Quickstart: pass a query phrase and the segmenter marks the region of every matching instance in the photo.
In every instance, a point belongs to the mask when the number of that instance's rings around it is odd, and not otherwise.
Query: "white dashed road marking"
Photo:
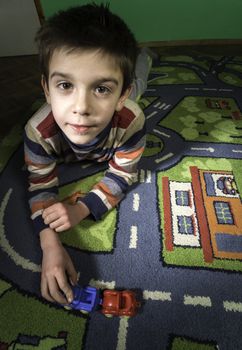
[[[159,102],[155,104],[154,107],[156,108],[160,106],[161,102]]]
[[[204,91],[216,91],[219,89],[215,88],[203,88]]]
[[[199,306],[207,307],[211,307],[212,305],[211,299],[209,297],[199,296],[184,295],[184,305]]]
[[[232,92],[234,90],[232,89],[219,89],[219,91]]]
[[[134,193],[133,196],[133,211],[137,212],[139,211],[140,197],[138,193]]]
[[[135,249],[137,248],[138,232],[137,226],[133,225],[132,225],[130,229],[130,239],[129,248],[131,249]]]
[[[151,183],[151,171],[149,170],[147,170],[147,174],[146,183]]]
[[[159,109],[163,109],[166,105],[164,102],[159,108]]]
[[[161,158],[155,160],[156,163],[159,163],[163,161],[168,159],[174,155],[174,153],[169,153],[165,155]]]
[[[168,138],[170,138],[170,135],[160,131],[156,129],[153,130],[153,131],[158,134],[159,134]]]
[[[151,183],[151,171],[146,169],[144,170],[145,169],[140,169],[139,176],[140,183]]]
[[[171,301],[171,293],[169,292],[156,291],[152,291],[144,290],[143,293],[143,298],[146,300],[150,299],[152,300],[167,301]]]
[[[207,308],[211,308],[212,306],[212,302],[210,297],[208,296],[200,296],[184,295],[184,300],[183,302],[185,306],[201,307],[200,306]],[[151,299],[149,300],[158,301],[172,301],[172,296],[171,292],[155,291],[144,290],[143,293],[143,299],[146,300]],[[226,312],[238,312],[242,313],[242,302],[229,301],[227,300],[228,301],[223,301],[223,308],[224,308]]]
[[[149,114],[146,118],[148,120],[149,119],[158,113],[157,111],[153,111],[153,112]]]
[[[224,301],[223,304],[223,306],[226,311],[241,312],[242,312],[242,302],[226,301]]]
[[[140,182],[143,183],[145,182],[145,172],[142,168],[140,171]]]
[[[89,281],[89,285],[98,289],[114,289],[116,284],[115,281],[109,281],[111,282],[100,280],[96,280],[92,279]]]
[[[196,150],[201,151],[210,151],[208,152],[212,153],[214,152],[214,148],[210,147],[206,148],[198,147],[191,147],[191,150],[196,151]]]
[[[126,342],[128,327],[128,318],[120,318],[119,328],[118,333],[118,341],[116,350],[125,350],[126,348]]]

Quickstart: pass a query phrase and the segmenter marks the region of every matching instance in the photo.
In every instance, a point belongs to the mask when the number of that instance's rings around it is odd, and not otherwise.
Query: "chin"
[[[84,135],[82,136],[74,136],[68,137],[70,141],[74,143],[75,144],[84,145],[92,141],[94,139],[90,137],[85,137]]]

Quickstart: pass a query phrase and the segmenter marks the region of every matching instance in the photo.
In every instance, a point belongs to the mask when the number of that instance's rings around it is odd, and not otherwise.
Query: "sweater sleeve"
[[[137,166],[145,147],[145,118],[143,112],[137,105],[130,101],[132,110],[125,108],[121,117],[121,124],[119,121],[117,126],[120,130],[119,134],[122,134],[121,138],[118,137],[119,141],[112,158],[109,162],[109,167],[101,181],[97,183],[89,193],[84,197],[79,198],[78,201],[81,201],[86,204],[95,220],[99,220],[106,212],[114,207],[123,199],[129,188],[133,184],[137,177]]]
[[[31,216],[34,225],[34,229],[38,235],[42,229],[49,227],[43,222],[42,215],[43,209],[46,208],[57,201],[58,183],[56,160],[51,143],[47,141],[52,138],[48,135],[50,127],[48,125],[51,120],[51,116],[46,117],[42,123],[35,125],[36,118],[31,118],[26,125],[24,135],[24,145],[25,161],[29,174],[28,178],[29,182],[28,195],[29,193],[29,202],[32,215]],[[47,123],[47,127],[45,129],[45,133],[43,133],[41,127],[43,123]]]

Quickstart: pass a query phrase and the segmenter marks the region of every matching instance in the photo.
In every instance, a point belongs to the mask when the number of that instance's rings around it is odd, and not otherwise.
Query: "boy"
[[[61,303],[71,302],[73,297],[70,285],[77,283],[77,274],[69,256],[58,238],[58,233],[71,228],[90,215],[96,220],[100,219],[104,213],[116,206],[124,196],[135,177],[137,164],[143,153],[145,142],[144,116],[137,104],[129,99],[137,55],[137,45],[134,37],[124,22],[117,16],[111,13],[106,5],[86,5],[60,12],[48,20],[39,31],[36,38],[38,43],[42,76],[41,82],[44,90],[47,103],[29,120],[25,128],[25,158],[29,173],[29,183],[30,205],[35,229],[40,236],[40,243],[43,252],[41,282],[41,294],[49,301]],[[74,203],[70,204],[58,201],[58,172],[57,162],[63,160],[67,162],[87,160],[108,161],[109,166],[102,180],[84,197],[76,196]],[[143,51],[136,63],[144,66],[148,74],[148,56]],[[146,86],[144,82],[142,87],[133,93],[133,99],[141,95]]]

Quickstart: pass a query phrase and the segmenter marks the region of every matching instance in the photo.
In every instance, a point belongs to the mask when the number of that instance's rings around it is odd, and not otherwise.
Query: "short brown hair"
[[[134,75],[135,64],[138,50],[137,43],[133,34],[123,20],[118,16],[112,13],[107,5],[88,4],[87,5],[71,8],[65,11],[60,11],[56,14],[48,19],[39,30],[36,35],[36,41],[38,45],[41,71],[47,82],[49,71],[49,62],[55,50],[63,48],[71,51],[81,49],[98,49],[114,58],[123,73],[123,86],[122,93],[126,90],[132,82]]]

